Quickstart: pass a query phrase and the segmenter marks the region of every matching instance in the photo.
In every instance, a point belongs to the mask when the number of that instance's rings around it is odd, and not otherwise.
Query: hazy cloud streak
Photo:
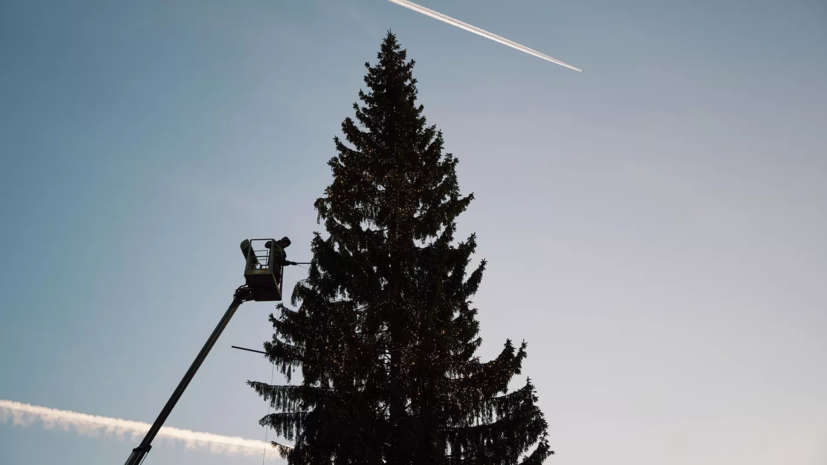
[[[582,73],[583,70],[568,64],[542,53],[507,39],[453,18],[412,2],[405,0],[389,0],[390,2],[410,9],[417,12],[468,31],[497,42],[537,57]]]
[[[98,416],[31,405],[0,399],[0,422],[6,423],[10,418],[14,425],[28,426],[39,421],[45,429],[57,428],[67,431],[74,429],[80,434],[95,435],[102,433],[108,436],[116,436],[122,439],[127,436],[136,441],[141,440],[151,425],[147,423]],[[261,457],[264,450],[269,444],[262,441],[198,432],[170,427],[162,427],[157,437],[182,443],[189,449],[205,450],[215,454],[238,455]],[[267,455],[272,459],[277,457],[276,453]]]

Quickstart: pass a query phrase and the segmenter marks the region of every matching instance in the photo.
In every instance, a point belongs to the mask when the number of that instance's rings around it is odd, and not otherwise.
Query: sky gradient
[[[239,242],[246,237],[291,237],[290,260],[307,261],[312,231],[321,231],[312,204],[332,178],[326,162],[335,153],[332,141],[363,85],[364,61],[374,62],[382,37],[391,28],[414,60],[426,117],[444,131],[447,150],[458,157],[461,190],[477,198],[459,219],[459,237],[478,233],[478,256],[490,262],[475,302],[480,311],[483,359],[497,354],[506,338],[529,342],[524,372],[535,381],[557,454],[546,463],[557,465],[821,465],[827,462],[827,44],[827,4],[823,0],[565,1],[422,0],[418,3],[585,69],[582,75],[381,0],[79,2],[3,0],[0,11],[0,399],[151,423],[243,281]],[[268,409],[244,380],[270,381],[270,365],[259,356],[230,349],[230,344],[257,348],[272,335],[266,318],[273,305],[248,302],[237,314],[166,423],[172,427],[262,440],[265,432],[256,422]],[[123,463],[134,444],[0,422],[0,464],[80,463],[94,465]],[[259,458],[231,458],[158,443],[146,461],[147,465],[258,463]],[[285,273],[288,290],[306,271],[295,267]]]

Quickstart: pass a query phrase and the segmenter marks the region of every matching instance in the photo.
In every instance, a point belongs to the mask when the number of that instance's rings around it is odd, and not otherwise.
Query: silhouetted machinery
[[[125,465],[140,465],[150,450],[152,442],[186,388],[240,305],[246,301],[282,301],[283,270],[284,266],[300,264],[295,262],[287,261],[284,249],[290,245],[290,240],[286,237],[279,240],[269,239],[255,239],[242,241],[241,248],[245,258],[244,276],[247,283],[236,290],[233,301],[187,372],[138,447],[134,448]],[[263,249],[255,249],[255,246],[263,243]]]
[[[246,260],[246,265],[244,274],[247,286],[252,294],[252,300],[261,301],[282,301],[283,266],[295,264],[296,263],[287,261],[284,249],[290,245],[290,239],[285,237],[277,241],[270,239],[260,239],[246,240],[241,243],[241,248]],[[255,250],[254,246],[263,242],[264,249]]]

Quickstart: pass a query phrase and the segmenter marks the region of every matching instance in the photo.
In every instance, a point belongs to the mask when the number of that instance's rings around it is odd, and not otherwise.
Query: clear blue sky
[[[569,1],[420,0],[422,4],[586,69],[582,75],[380,0],[228,1],[4,1],[0,10],[0,399],[151,423],[242,281],[238,242],[245,237],[291,236],[290,258],[307,260],[316,215],[311,205],[331,179],[326,162],[334,153],[332,139],[363,85],[364,61],[373,61],[385,31],[392,28],[414,59],[427,118],[444,130],[447,148],[459,158],[460,185],[478,198],[459,222],[462,235],[475,231],[490,268],[478,297],[485,358],[497,352],[507,337],[530,342],[525,372],[535,380],[551,429],[555,465],[729,465],[822,465],[827,459],[827,119],[827,5],[823,0]],[[256,355],[230,350],[231,344],[257,347],[272,334],[266,320],[271,305],[245,304],[167,422],[170,426],[262,440],[265,405],[243,381],[269,379],[270,366]],[[0,423],[0,462],[4,465],[53,463],[122,464],[133,445],[114,439]],[[257,463],[259,459],[224,457],[159,443],[147,465]],[[290,287],[305,271],[295,267],[287,274]]]

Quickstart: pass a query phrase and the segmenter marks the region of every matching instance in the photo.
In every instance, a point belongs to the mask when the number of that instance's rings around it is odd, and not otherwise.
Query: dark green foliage
[[[290,380],[293,368],[301,368],[302,385],[276,386],[253,382],[249,384],[278,411],[260,421],[296,445],[279,449],[291,465],[345,464],[395,465],[486,464],[540,464],[551,452],[546,441],[547,427],[530,381],[521,389],[507,394],[509,381],[519,372],[527,351],[508,342],[497,359],[483,364],[474,354],[480,345],[479,326],[470,299],[478,289],[486,261],[467,275],[466,270],[476,246],[474,235],[459,244],[454,242],[455,218],[466,209],[474,196],[461,197],[455,170],[458,160],[443,151],[443,137],[434,126],[427,126],[422,105],[416,106],[416,81],[412,76],[413,61],[409,61],[391,32],[383,42],[376,66],[367,65],[367,91],[358,93],[362,104],[354,104],[356,121],[347,117],[341,126],[347,143],[334,138],[338,155],[329,161],[335,179],[315,205],[330,238],[316,234],[312,242],[313,259],[307,279],[296,285],[291,300],[297,311],[279,305],[279,316],[270,318],[275,330],[273,340],[264,345],[269,357]]]

